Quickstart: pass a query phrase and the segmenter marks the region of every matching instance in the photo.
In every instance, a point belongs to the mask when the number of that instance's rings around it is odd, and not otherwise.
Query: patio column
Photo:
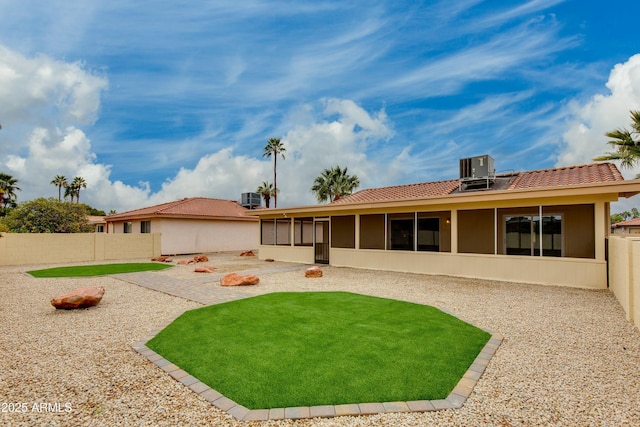
[[[595,250],[595,259],[603,261],[605,260],[605,241],[608,234],[609,222],[608,218],[606,215],[606,202],[596,202],[594,205],[594,216]]]
[[[360,249],[360,214],[355,214],[355,249],[358,250]]]
[[[452,208],[451,213],[450,223],[451,231],[451,253],[454,254],[458,253],[458,231],[457,210]]]

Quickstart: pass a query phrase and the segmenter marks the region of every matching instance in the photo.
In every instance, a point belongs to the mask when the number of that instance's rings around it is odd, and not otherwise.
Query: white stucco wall
[[[259,245],[259,223],[255,221],[231,221],[176,219],[157,219],[151,221],[151,233],[161,233],[161,252],[165,255],[247,250],[256,250]],[[134,224],[134,232],[136,228]]]

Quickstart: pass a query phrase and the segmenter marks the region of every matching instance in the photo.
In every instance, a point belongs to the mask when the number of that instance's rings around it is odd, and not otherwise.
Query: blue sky
[[[636,31],[640,2],[628,0],[598,2],[546,0],[485,2],[476,0],[408,2],[386,1],[179,1],[169,2],[98,0],[89,2],[0,0],[0,170],[20,179],[19,200],[57,196],[57,189],[48,183],[57,175],[84,177],[89,187],[81,192],[81,200],[101,209],[121,211],[191,196],[238,199],[241,192],[252,191],[264,181],[273,181],[272,161],[262,157],[262,150],[269,137],[280,137],[287,148],[286,159],[278,162],[279,206],[315,203],[309,187],[324,168],[339,164],[360,177],[361,188],[457,178],[459,158],[488,153],[494,157],[497,170],[527,170],[585,163],[608,149],[604,132],[629,124],[629,110],[640,108],[640,45]]]

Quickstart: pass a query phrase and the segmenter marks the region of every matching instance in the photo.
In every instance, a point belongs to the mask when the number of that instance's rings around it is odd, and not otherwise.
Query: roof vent
[[[495,181],[495,176],[494,161],[492,157],[488,155],[482,155],[482,156],[460,159],[460,190],[462,190],[462,184],[467,189],[484,187],[489,188]]]
[[[240,205],[246,208],[251,209],[261,206],[261,197],[259,193],[255,193],[251,192],[252,193],[241,193],[241,201]]]

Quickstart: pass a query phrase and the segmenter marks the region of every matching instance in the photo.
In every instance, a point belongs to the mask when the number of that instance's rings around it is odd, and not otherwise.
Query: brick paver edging
[[[219,392],[210,387],[147,347],[146,343],[162,330],[156,330],[143,340],[133,344],[132,348],[164,371],[210,403],[241,421],[259,421],[324,417],[368,415],[381,413],[402,412],[422,412],[449,409],[454,409],[462,407],[502,342],[502,338],[494,334],[487,343],[458,383],[446,399],[372,403],[356,403],[350,404],[262,409],[251,410],[229,399]]]

